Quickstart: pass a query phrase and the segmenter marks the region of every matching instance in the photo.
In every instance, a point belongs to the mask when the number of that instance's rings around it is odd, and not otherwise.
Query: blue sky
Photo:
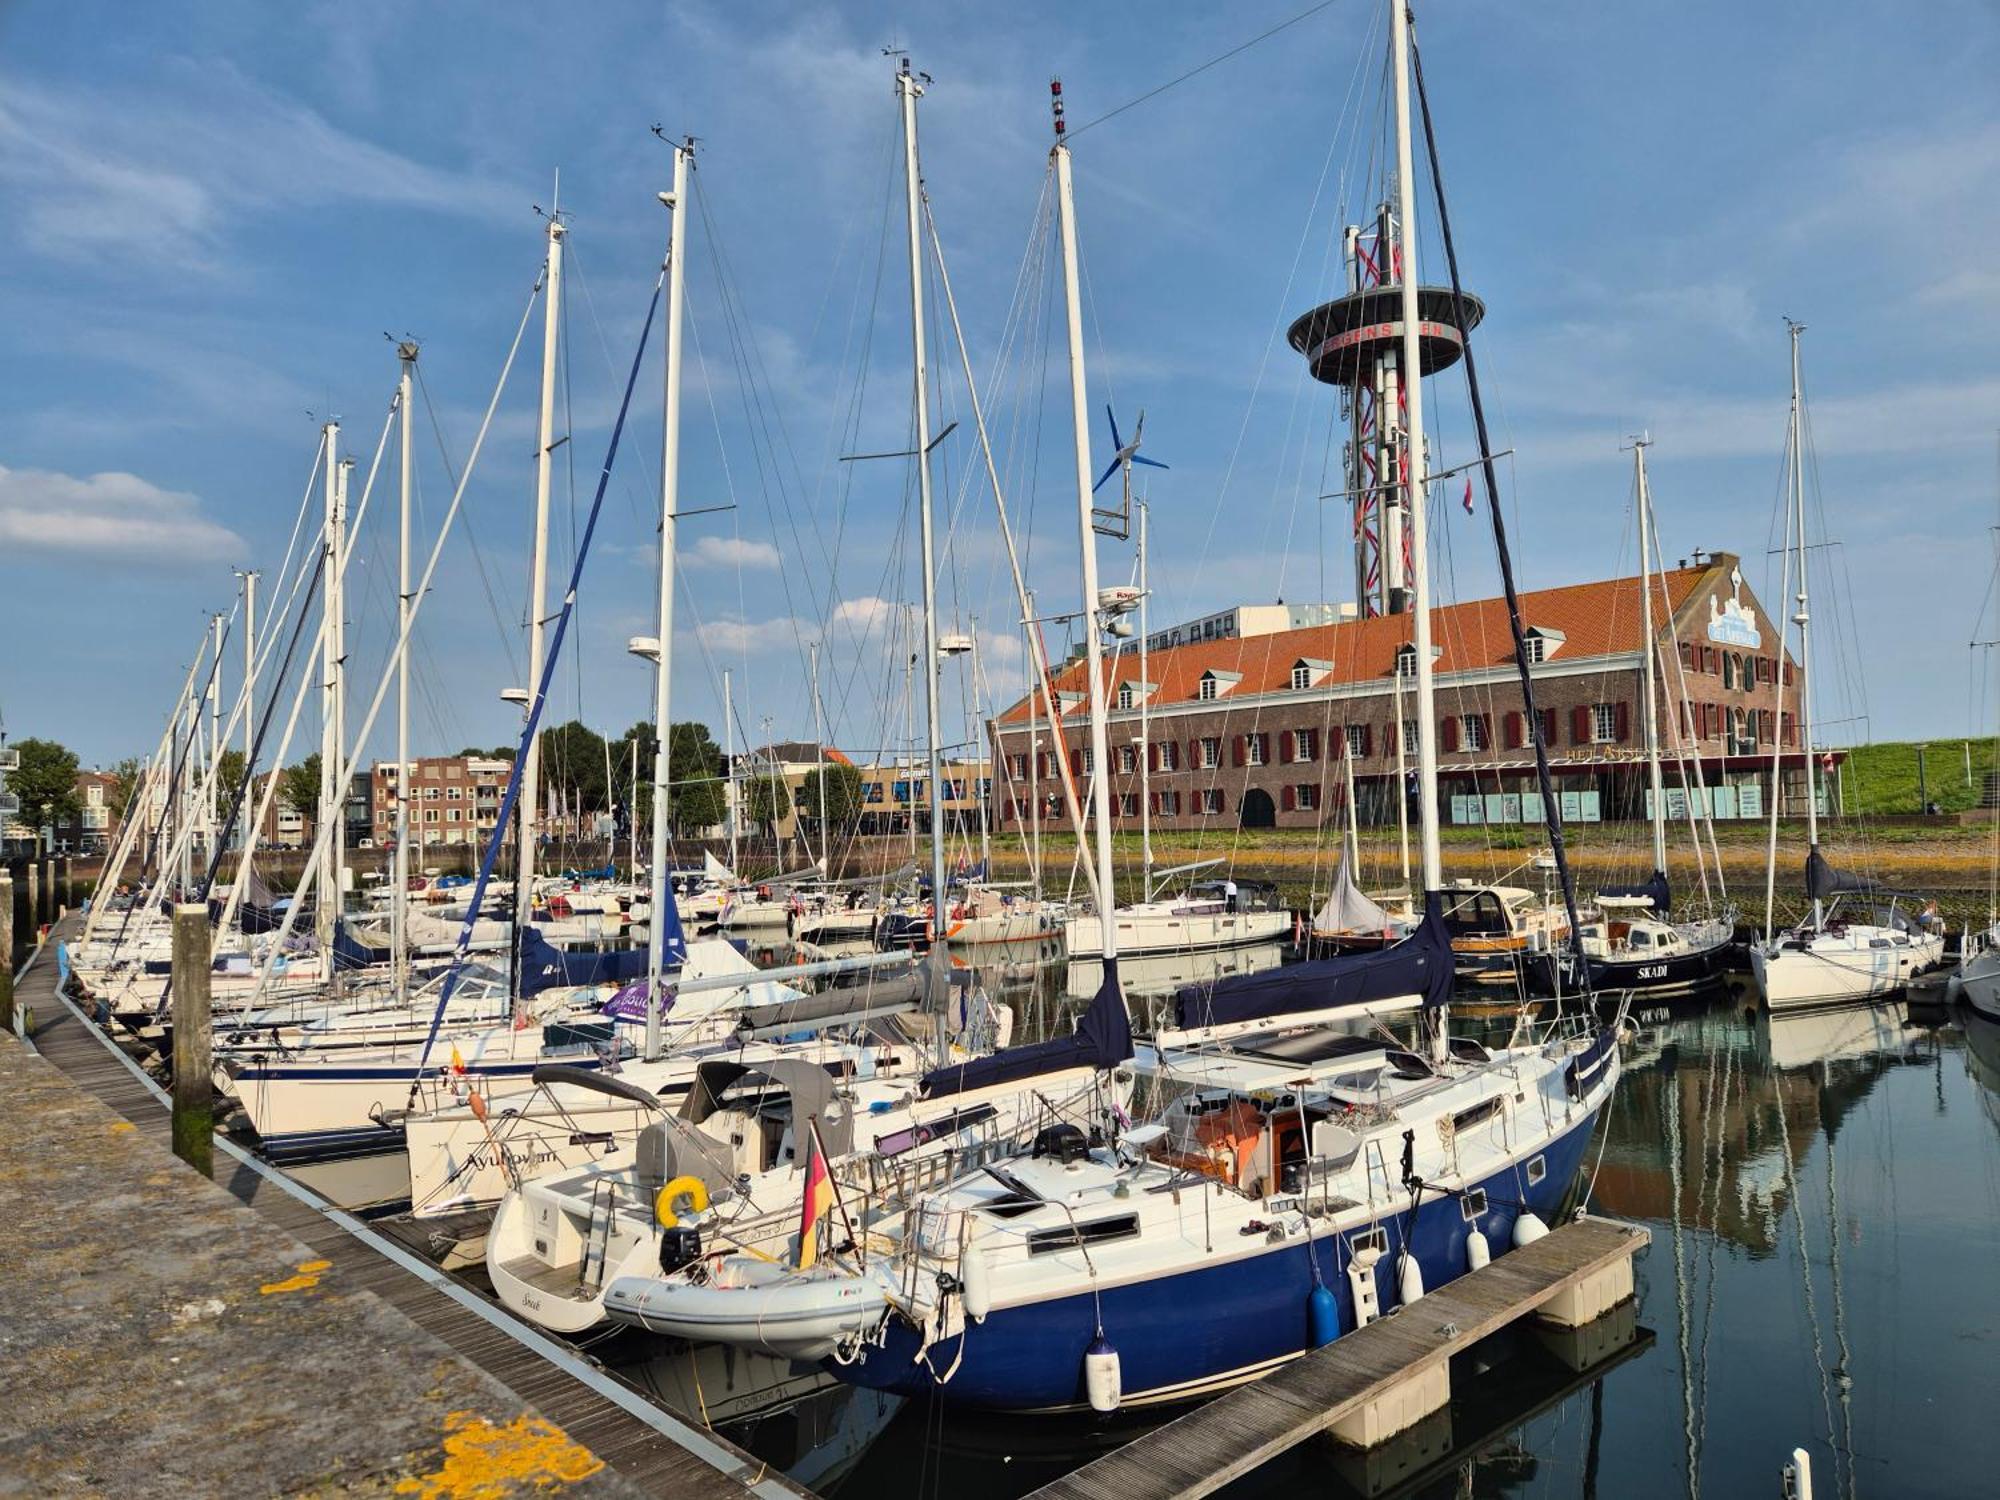
[[[234,565],[276,566],[327,413],[366,462],[397,373],[385,332],[416,334],[445,449],[462,461],[535,274],[555,173],[573,226],[556,572],[588,497],[663,238],[667,153],[648,127],[700,137],[683,506],[736,506],[685,523],[675,713],[719,723],[719,670],[731,666],[747,736],[811,734],[804,642],[821,639],[835,739],[866,754],[899,735],[904,712],[896,620],[917,589],[907,465],[834,460],[906,445],[909,353],[889,41],[936,80],[921,108],[925,174],[1044,608],[1067,608],[1077,589],[1060,324],[1040,319],[997,358],[1044,188],[1050,74],[1080,125],[1297,12],[1302,5],[590,6],[555,19],[545,6],[224,3],[120,10],[29,2],[0,9],[0,315],[8,376],[0,388],[0,698],[10,735],[52,734],[96,762],[150,747],[207,611],[230,602]],[[1967,727],[1968,649],[1989,570],[2000,390],[1990,351],[2000,315],[2000,20],[1990,5],[1615,6],[1557,3],[1534,7],[1427,6],[1418,13],[1467,283],[1491,308],[1479,344],[1524,587],[1632,568],[1628,434],[1647,427],[1667,550],[1734,549],[1764,597],[1786,408],[1785,315],[1803,320],[1825,526],[1826,715],[1870,711],[1877,738]],[[1341,213],[1365,214],[1380,128],[1381,7],[1344,2],[1081,136],[1075,146],[1098,464],[1103,401],[1148,413],[1156,588],[1156,624],[1236,602],[1341,594],[1343,529],[1317,505],[1332,399],[1281,342],[1287,322],[1334,290]],[[531,500],[537,321],[466,499],[470,534],[453,538],[422,628],[416,739],[426,752],[512,738]],[[651,626],[658,358],[650,358],[553,712],[616,731],[644,713],[650,687],[623,643]],[[1021,680],[1009,590],[967,422],[941,452],[945,608],[997,636],[987,664],[1000,692]],[[364,704],[386,648],[394,559],[386,523],[357,549],[353,667]],[[1486,521],[1439,502],[1441,593],[1471,598],[1493,583]],[[1471,456],[1462,396],[1435,394],[1440,462]],[[427,429],[419,474],[429,524],[451,488]],[[1104,547],[1107,580],[1129,572],[1130,548]],[[943,420],[967,415],[952,383]]]

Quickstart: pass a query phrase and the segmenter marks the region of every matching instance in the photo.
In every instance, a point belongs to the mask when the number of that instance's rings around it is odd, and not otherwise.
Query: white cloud
[[[681,550],[686,565],[726,568],[777,568],[781,560],[777,548],[768,542],[744,538],[709,535],[701,538],[693,547]]]
[[[162,489],[131,473],[108,471],[80,478],[55,471],[0,468],[0,555],[20,551],[69,553],[101,558],[143,558],[149,561],[208,561],[219,567],[242,558],[246,543],[232,531],[202,515],[200,499],[190,493]]]
[[[260,211],[335,207],[344,203],[388,204],[492,218],[519,212],[525,205],[501,183],[434,168],[347,133],[318,113],[212,60],[198,67],[180,61],[165,68],[169,86],[154,95],[136,98],[12,79],[0,111],[0,182],[13,190],[18,228],[29,247],[62,260],[115,260],[137,257],[182,268],[213,268],[243,217]]]
[[[832,624],[860,633],[870,632],[878,625],[888,620],[900,607],[892,602],[873,595],[841,600],[833,609]]]
[[[792,645],[799,636],[799,622],[788,616],[759,621],[724,619],[705,622],[698,627],[698,633],[706,648],[717,654],[740,655],[769,651]]]

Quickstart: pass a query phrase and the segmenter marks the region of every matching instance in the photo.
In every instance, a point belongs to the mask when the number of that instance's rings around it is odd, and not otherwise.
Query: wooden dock
[[[806,1491],[721,1437],[667,1411],[576,1353],[316,1196],[218,1134],[215,1139],[213,1180],[264,1221],[304,1245],[325,1266],[321,1279],[345,1292],[367,1292],[528,1405],[601,1462],[609,1477],[643,1493],[736,1500],[813,1500]],[[75,1085],[136,1127],[136,1138],[164,1146],[170,1138],[167,1095],[106,1034],[58,992],[54,945],[51,941],[17,984],[17,1002],[32,1011],[31,1046]],[[139,1222],[131,1232],[142,1239],[147,1227]]]
[[[1644,1227],[1587,1217],[1569,1223],[1367,1326],[1167,1423],[1035,1492],[1033,1500],[1189,1500],[1209,1494],[1307,1440],[1325,1432],[1352,1446],[1365,1447],[1419,1421],[1448,1401],[1450,1358],[1510,1324],[1537,1313],[1569,1328],[1587,1324],[1631,1296],[1631,1262],[1651,1239]]]

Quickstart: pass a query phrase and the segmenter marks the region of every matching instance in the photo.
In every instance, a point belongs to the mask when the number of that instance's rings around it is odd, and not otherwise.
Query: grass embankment
[[[1893,742],[1852,747],[1842,770],[1843,789],[1850,812],[1861,817],[1922,815],[1926,796],[1947,815],[1978,808],[1988,772],[1999,769],[1993,740],[1946,739],[1917,742]],[[1918,770],[1919,750],[1925,766],[1921,794]]]

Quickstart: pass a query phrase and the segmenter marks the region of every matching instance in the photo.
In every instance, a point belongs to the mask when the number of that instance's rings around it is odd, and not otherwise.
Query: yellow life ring
[[[655,1200],[656,1219],[661,1228],[671,1229],[677,1227],[679,1222],[678,1205],[682,1199],[687,1199],[688,1211],[695,1213],[707,1211],[710,1202],[708,1189],[698,1177],[691,1175],[682,1175],[668,1182],[660,1191]]]

